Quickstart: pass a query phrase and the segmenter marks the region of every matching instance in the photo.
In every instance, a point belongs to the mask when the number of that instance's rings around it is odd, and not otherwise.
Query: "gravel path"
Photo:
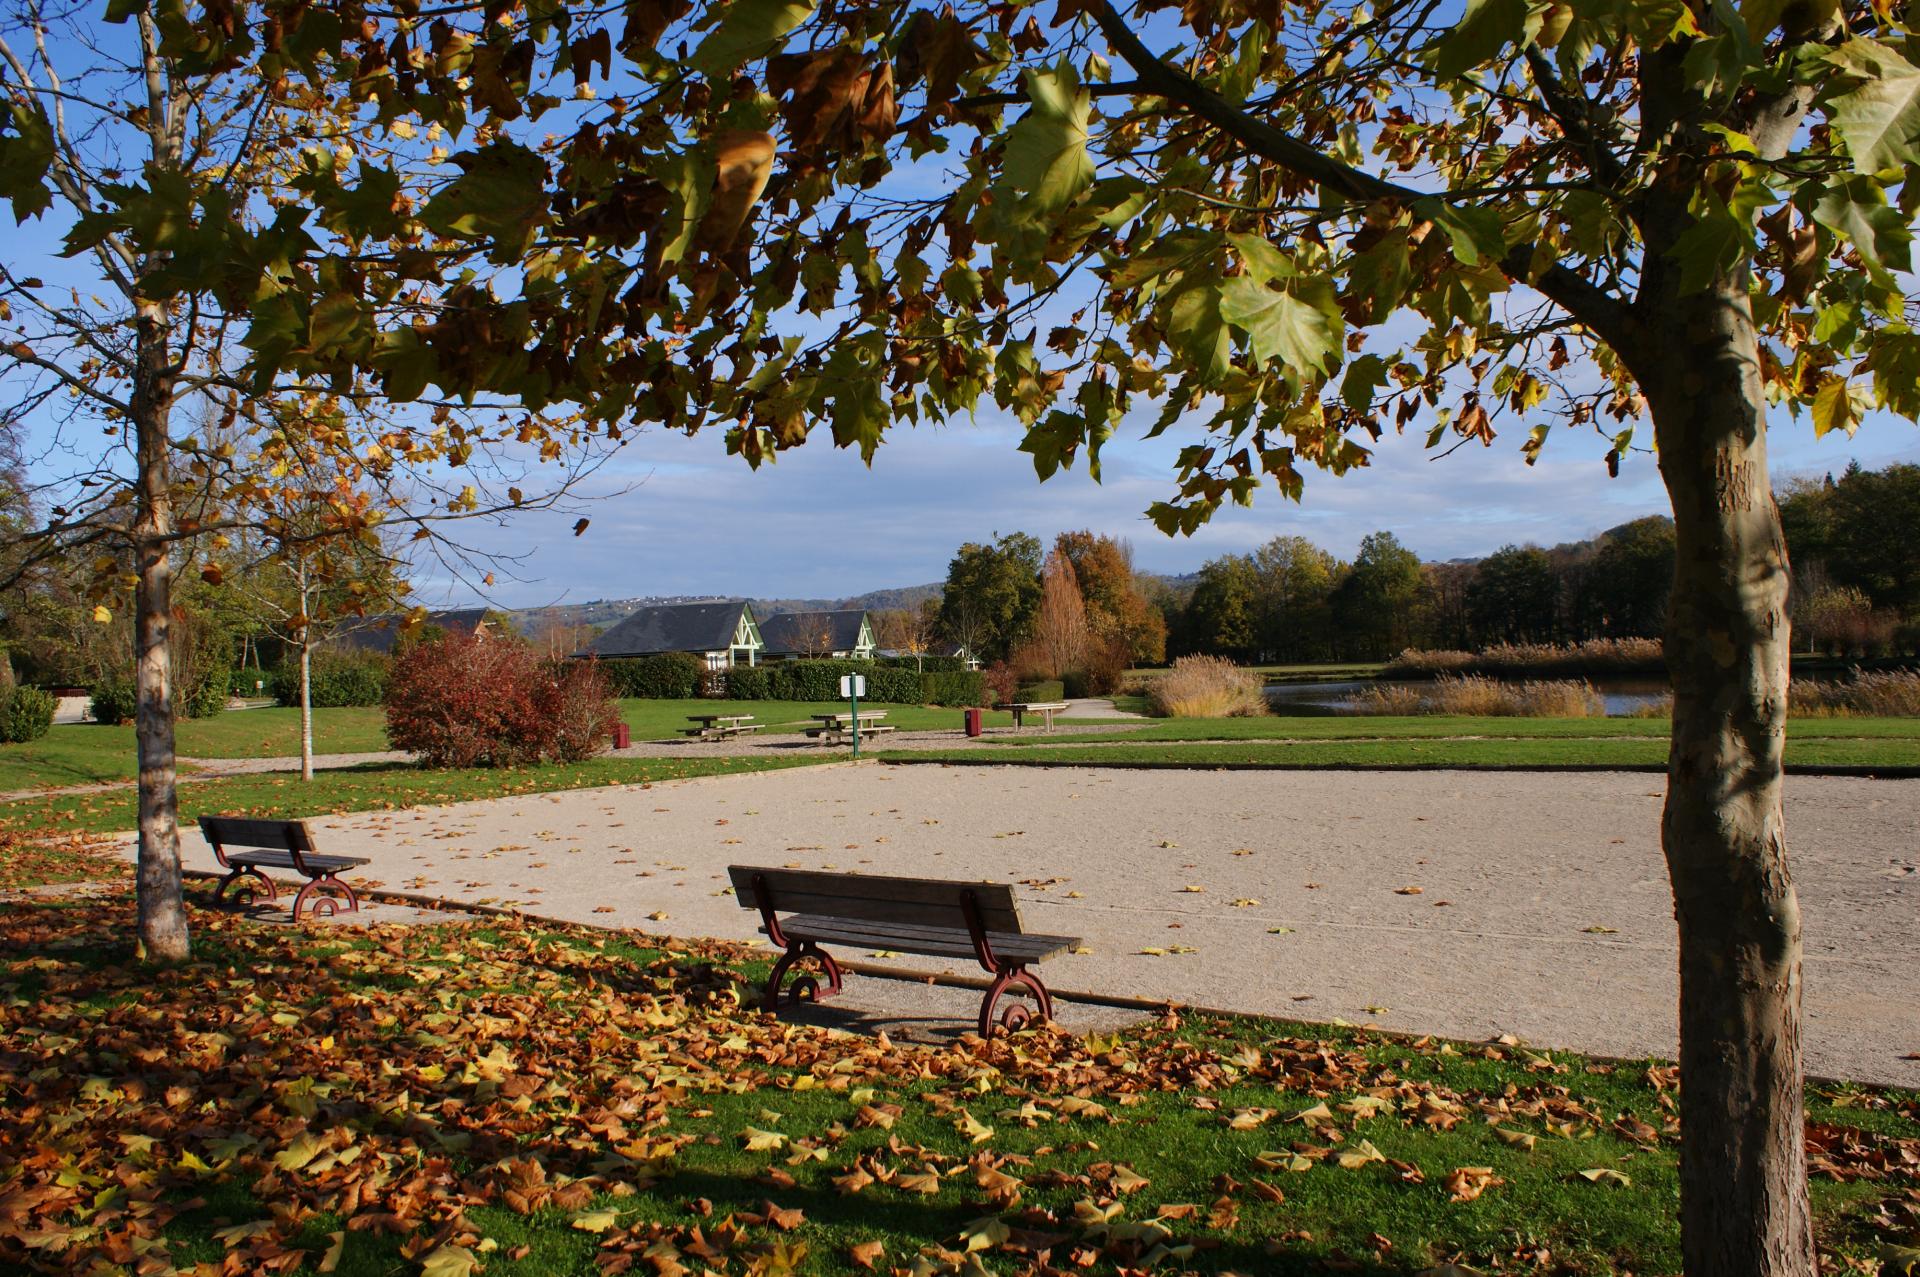
[[[1510,1032],[1537,1044],[1628,1056],[1674,1052],[1674,936],[1658,833],[1662,778],[1625,773],[1133,772],[1068,769],[893,767],[845,765],[526,797],[324,820],[325,849],[374,857],[363,877],[393,888],[521,907],[544,916],[690,935],[754,938],[757,920],[728,894],[724,867],[733,862],[1015,881],[1030,929],[1084,935],[1090,952],[1047,964],[1055,987],[1174,1000],[1319,1021],[1341,1020],[1474,1039]],[[1788,781],[1789,826],[1805,921],[1808,1057],[1814,1074],[1920,1086],[1920,1003],[1912,994],[1920,959],[1920,782],[1800,777]],[[210,868],[211,854],[189,833],[187,863]],[[904,958],[931,971],[966,966]]]

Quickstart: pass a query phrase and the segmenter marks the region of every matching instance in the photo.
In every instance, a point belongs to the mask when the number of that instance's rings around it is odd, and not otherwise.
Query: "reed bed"
[[[1404,651],[1384,668],[1381,678],[1426,678],[1444,675],[1576,675],[1660,671],[1664,669],[1662,645],[1659,640],[1639,638],[1608,638],[1569,644],[1536,643],[1495,645],[1478,652],[1456,650]]]
[[[1217,718],[1266,715],[1269,711],[1261,676],[1217,656],[1191,656],[1179,658],[1165,674],[1151,680],[1145,689],[1150,713],[1158,717],[1183,718]]]
[[[1368,689],[1345,703],[1343,713],[1371,716],[1389,715],[1398,716],[1436,715],[1494,717],[1605,717],[1605,700],[1591,684],[1578,680],[1541,680],[1513,683],[1478,675],[1441,675],[1425,688],[1389,687]]]

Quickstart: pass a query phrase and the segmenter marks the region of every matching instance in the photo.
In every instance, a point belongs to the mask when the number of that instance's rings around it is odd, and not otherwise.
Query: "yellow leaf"
[[[787,1137],[781,1134],[748,1127],[743,1131],[742,1136],[747,1151],[771,1151],[783,1148],[787,1142]]]
[[[480,1265],[477,1256],[468,1248],[449,1244],[440,1246],[426,1256],[422,1261],[421,1277],[470,1277]]]
[[[990,1140],[994,1133],[994,1129],[981,1123],[964,1107],[954,1124],[956,1130],[969,1137],[972,1143],[978,1144]]]
[[[328,1234],[331,1244],[318,1265],[318,1272],[322,1274],[330,1274],[335,1271],[343,1256],[346,1233],[342,1230]]]
[[[603,1233],[614,1227],[618,1221],[618,1213],[611,1208],[577,1212],[571,1217],[570,1224],[573,1229],[596,1234]]]
[[[112,621],[112,611],[103,605],[98,605],[93,609],[92,618],[96,624],[107,624]]]
[[[963,1228],[960,1235],[967,1253],[992,1249],[1005,1243],[1011,1237],[1011,1228],[997,1216],[988,1216],[972,1221]]]
[[[1611,1168],[1589,1168],[1580,1170],[1577,1174],[1590,1182],[1610,1184],[1619,1187],[1630,1187],[1632,1182],[1629,1176]]]
[[[1356,1146],[1342,1151],[1336,1155],[1337,1164],[1343,1169],[1358,1169],[1372,1162],[1385,1162],[1385,1157],[1370,1140],[1362,1139]]]

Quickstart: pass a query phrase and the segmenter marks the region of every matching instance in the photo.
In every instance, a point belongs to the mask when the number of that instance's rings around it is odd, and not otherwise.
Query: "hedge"
[[[1043,680],[1021,686],[1016,689],[1015,699],[1022,702],[1035,702],[1058,701],[1066,699],[1065,686],[1063,680]]]
[[[697,696],[705,668],[704,660],[689,653],[665,653],[652,656],[610,659],[599,662],[615,697],[653,699],[689,699]]]
[[[185,718],[199,719],[212,717],[224,711],[230,698],[232,671],[225,664],[208,669],[194,686],[183,689],[176,697],[176,712]]]
[[[24,743],[41,738],[49,733],[56,706],[56,698],[49,692],[36,687],[18,686],[9,689],[0,689],[0,743]]]
[[[930,671],[920,676],[920,703],[928,705],[959,707],[983,706],[988,702],[984,679],[980,671],[954,670]]]
[[[383,705],[386,694],[391,663],[388,657],[371,655],[351,656],[328,652],[318,652],[311,658],[309,675],[311,703],[315,708]],[[296,660],[270,672],[267,677],[268,691],[281,706],[297,707],[300,702],[299,666]]]
[[[763,701],[783,698],[772,695],[774,669],[769,667],[739,666],[727,671],[727,690],[729,699]]]
[[[90,714],[95,720],[104,724],[113,725],[132,721],[135,716],[137,705],[136,689],[131,680],[115,679],[96,684],[91,690]]]

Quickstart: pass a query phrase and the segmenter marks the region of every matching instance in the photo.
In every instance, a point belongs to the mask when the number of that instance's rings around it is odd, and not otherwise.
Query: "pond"
[[[1323,716],[1336,713],[1354,696],[1368,689],[1425,688],[1428,684],[1416,681],[1374,680],[1356,680],[1309,683],[1269,683],[1263,689],[1274,714],[1285,716]],[[1665,680],[1646,676],[1598,676],[1585,679],[1601,694],[1608,716],[1626,715],[1665,696],[1668,690]],[[1500,681],[1515,684],[1528,680],[1510,679]]]

